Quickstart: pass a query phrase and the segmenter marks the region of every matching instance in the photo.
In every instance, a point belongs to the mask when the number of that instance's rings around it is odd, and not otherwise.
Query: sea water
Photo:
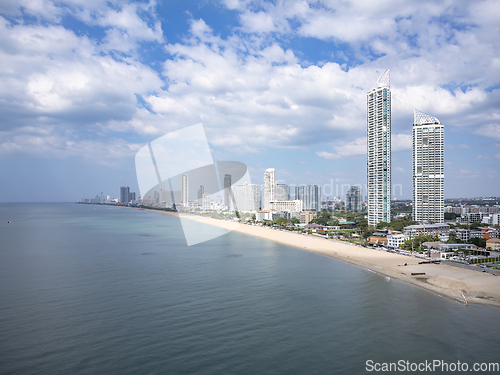
[[[0,204],[0,374],[355,374],[366,373],[367,363],[421,363],[437,360],[451,364],[500,362],[500,308],[473,304],[468,306],[417,287],[338,260],[266,240],[234,232],[195,246],[187,247],[178,218],[156,213],[118,207],[70,204]]]

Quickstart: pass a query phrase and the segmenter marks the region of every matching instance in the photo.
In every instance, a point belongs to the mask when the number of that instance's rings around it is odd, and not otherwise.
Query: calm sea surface
[[[424,290],[341,261],[234,232],[202,244],[186,247],[178,218],[142,211],[115,207],[69,204],[0,204],[0,374],[363,374],[367,360],[382,362],[441,360],[448,362],[500,362],[500,308],[472,305],[468,307]]]

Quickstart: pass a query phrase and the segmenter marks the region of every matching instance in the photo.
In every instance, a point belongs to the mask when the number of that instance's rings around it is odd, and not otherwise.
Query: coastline
[[[500,307],[500,277],[490,274],[443,264],[418,264],[421,259],[406,256],[357,246],[336,240],[330,240],[291,232],[244,224],[240,224],[233,230],[235,223],[216,219],[192,215],[183,215],[184,218],[206,224],[273,241],[349,262],[389,277],[401,280],[453,299],[462,303],[471,303],[492,305]],[[177,213],[151,209],[140,209],[142,210],[174,216],[178,216]],[[425,275],[411,275],[411,273],[425,273]]]

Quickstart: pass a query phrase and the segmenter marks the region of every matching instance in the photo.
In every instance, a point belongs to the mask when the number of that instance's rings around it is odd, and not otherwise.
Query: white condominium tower
[[[189,190],[188,179],[188,175],[182,175],[182,182],[181,201],[183,206],[187,207],[189,199],[189,193],[188,195]]]
[[[435,223],[444,223],[444,126],[440,124],[438,119],[421,112],[414,110],[413,139],[413,164],[412,169],[413,173],[413,220],[423,223],[431,221]]]
[[[254,185],[246,183],[243,185],[233,185],[231,189],[234,197],[233,202],[233,208],[235,211],[252,212],[257,212],[260,208],[260,185]]]
[[[262,195],[262,209],[267,210],[271,209],[270,202],[276,200],[276,193],[275,172],[275,168],[266,169],[264,176],[264,181]]]
[[[300,186],[295,186],[295,200],[301,200],[303,203],[303,209],[308,210],[321,211],[321,188],[317,185],[304,185]]]
[[[367,93],[367,178],[368,222],[369,225],[375,225],[380,222],[391,222],[391,164],[391,102],[390,79],[389,70],[386,70],[380,77],[377,82],[377,86]]]

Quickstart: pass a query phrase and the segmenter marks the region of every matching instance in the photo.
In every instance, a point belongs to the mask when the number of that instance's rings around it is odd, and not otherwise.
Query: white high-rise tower
[[[272,208],[270,202],[276,200],[276,193],[275,172],[275,168],[270,168],[266,170],[264,176],[264,182],[262,194],[262,210],[268,210]]]
[[[189,199],[189,190],[188,179],[188,175],[182,175],[182,183],[181,200],[183,206],[187,207]]]
[[[444,126],[440,124],[438,119],[416,110],[414,110],[413,139],[413,164],[412,168],[413,174],[413,220],[420,222],[427,222],[432,221],[436,223],[444,223]]]
[[[375,225],[380,222],[391,222],[391,110],[391,102],[390,79],[389,70],[386,70],[380,77],[377,82],[377,86],[367,93],[367,175],[368,225]]]

